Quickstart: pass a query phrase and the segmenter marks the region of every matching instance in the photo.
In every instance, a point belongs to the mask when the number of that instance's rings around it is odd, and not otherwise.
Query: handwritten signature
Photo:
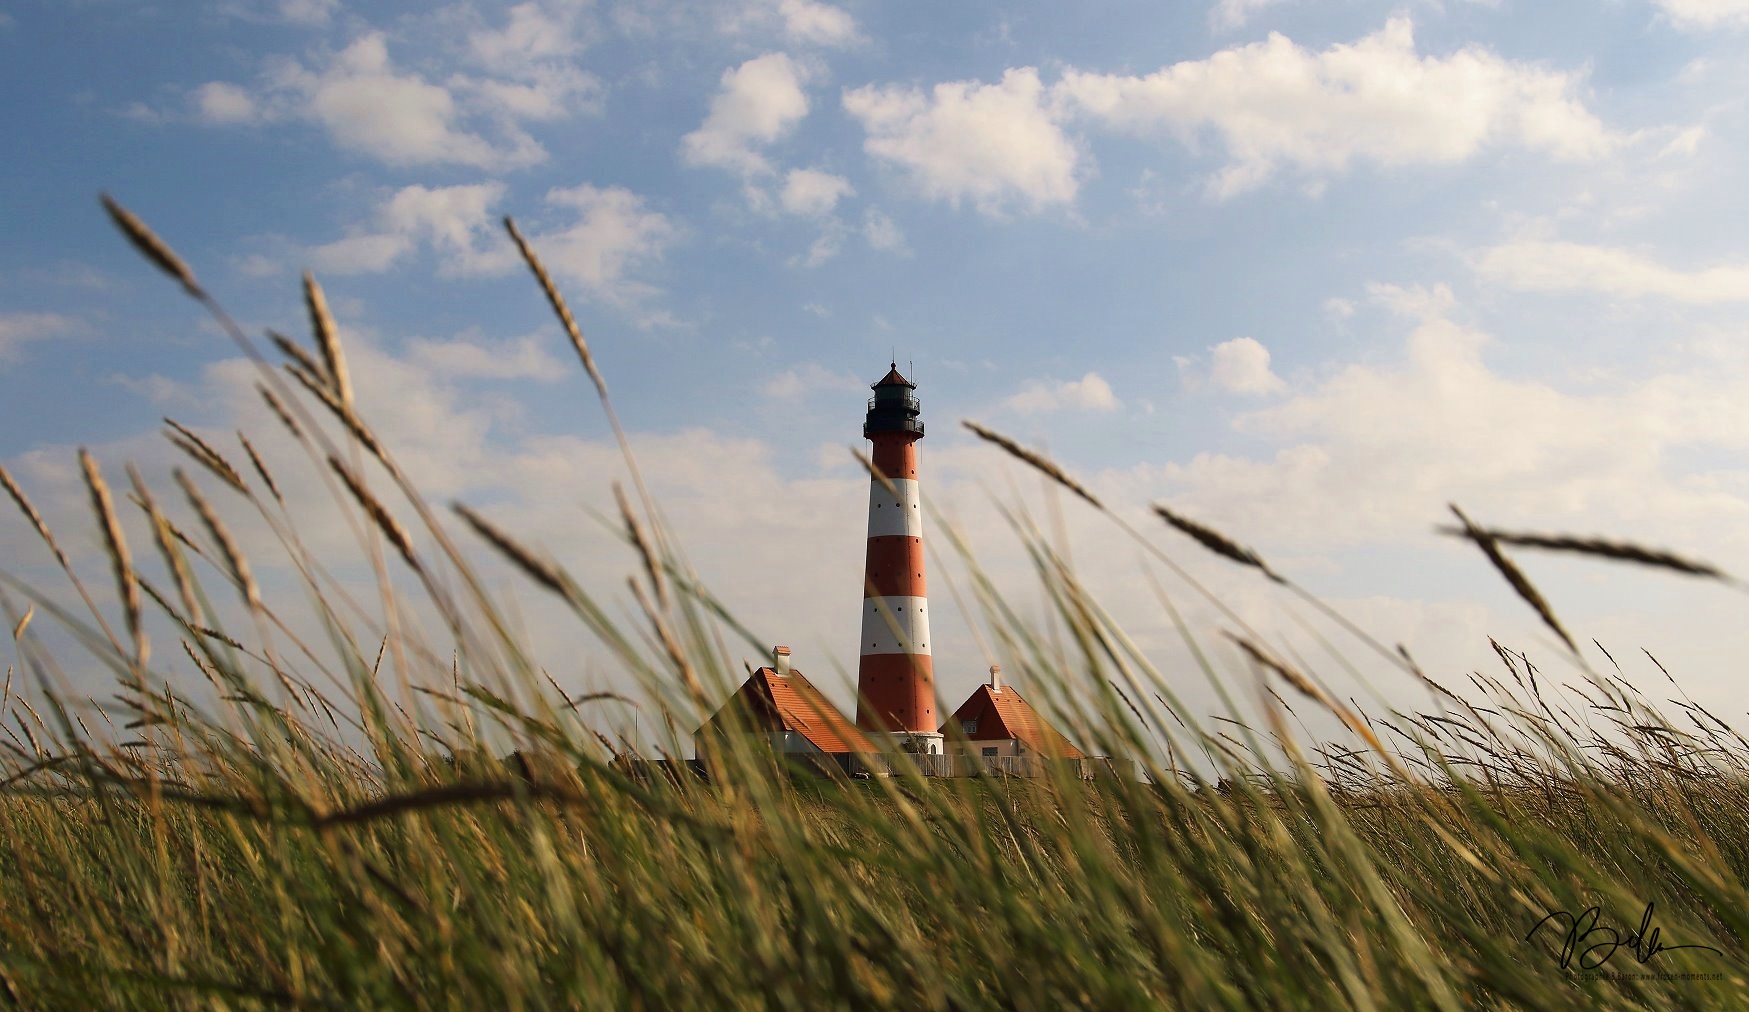
[[[1596,905],[1585,909],[1576,916],[1567,911],[1556,911],[1548,914],[1531,929],[1524,940],[1529,942],[1549,922],[1561,919],[1569,925],[1558,958],[1558,965],[1565,969],[1573,965],[1576,955],[1579,968],[1589,970],[1603,966],[1623,946],[1627,946],[1641,964],[1645,964],[1660,953],[1684,949],[1700,949],[1723,955],[1718,949],[1703,945],[1668,945],[1660,941],[1660,929],[1652,925],[1654,903],[1647,902],[1638,930],[1627,931],[1625,937],[1615,929],[1598,923],[1601,919],[1601,910]]]

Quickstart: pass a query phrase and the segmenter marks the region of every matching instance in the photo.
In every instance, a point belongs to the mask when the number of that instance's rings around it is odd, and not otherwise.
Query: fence
[[[961,754],[927,755],[893,755],[867,753],[853,755],[851,763],[852,772],[861,772],[877,776],[891,776],[900,763],[914,766],[923,777],[946,778],[987,776],[999,778],[1035,778],[1047,776],[1053,768],[1059,768],[1079,779],[1093,779],[1098,773],[1110,772],[1108,759],[1056,759],[1035,755],[990,757]]]

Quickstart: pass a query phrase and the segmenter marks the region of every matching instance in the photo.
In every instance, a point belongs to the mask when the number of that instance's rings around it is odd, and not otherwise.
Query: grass
[[[7,491],[64,569],[85,610],[7,577],[20,687],[6,683],[7,752],[0,769],[0,997],[22,1007],[793,1008],[1609,1008],[1742,1006],[1749,856],[1749,741],[1695,703],[1661,711],[1620,672],[1590,671],[1565,690],[1509,649],[1462,694],[1431,680],[1405,655],[1371,644],[1438,700],[1422,712],[1359,713],[1226,612],[1251,670],[1217,673],[1193,635],[1184,634],[1216,688],[1260,691],[1263,726],[1196,718],[1172,694],[1186,673],[1157,671],[1023,516],[1012,518],[1059,624],[1054,636],[1019,618],[1006,593],[971,565],[978,606],[1007,669],[1027,672],[1076,741],[1137,773],[1097,778],[827,781],[791,776],[741,738],[720,745],[716,782],[628,775],[622,747],[537,667],[470,559],[492,552],[563,603],[660,708],[678,743],[738,680],[722,637],[753,640],[698,582],[644,490],[617,495],[625,538],[641,559],[636,626],[616,617],[563,567],[479,510],[455,503],[456,523],[421,498],[353,400],[340,343],[315,279],[304,281],[317,353],[274,335],[289,363],[275,369],[163,242],[116,203],[106,203],[127,237],[218,320],[258,365],[259,391],[363,535],[379,592],[374,611],[351,601],[303,546],[271,466],[246,439],[247,472],[181,425],[169,434],[209,481],[174,475],[199,528],[180,526],[137,473],[119,496],[90,456],[81,459],[121,610],[120,636],[20,486],[0,470]],[[249,508],[276,534],[301,592],[269,600],[221,514]],[[1592,552],[1651,566],[1675,557],[1621,543],[1491,532],[1459,513],[1462,529],[1499,567],[1509,546]],[[67,689],[39,631],[52,622],[116,677],[116,701],[99,709]],[[980,426],[974,432],[1057,480],[1134,537],[1139,551],[1202,592],[1185,570],[1046,458]],[[597,389],[636,480],[637,468],[581,331],[532,249],[515,237]],[[1158,517],[1204,547],[1316,601],[1228,536],[1160,505]],[[1332,716],[1348,731],[1341,743],[1294,732],[1300,707]],[[1535,928],[1548,913],[1599,907],[1561,966],[1566,920]],[[304,643],[287,608],[313,605],[327,643]],[[155,559],[127,541],[122,509],[145,518]],[[1630,938],[1649,902],[1659,935]],[[1546,601],[1513,582],[1557,629]]]

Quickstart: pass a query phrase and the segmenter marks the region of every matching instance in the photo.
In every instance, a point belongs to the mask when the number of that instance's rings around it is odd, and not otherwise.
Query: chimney
[[[791,651],[788,646],[778,645],[773,648],[774,670],[779,677],[787,677],[790,673],[790,661]]]
[[[1001,692],[1001,668],[999,664],[992,664],[989,669],[990,673],[990,679],[989,684],[992,692]]]

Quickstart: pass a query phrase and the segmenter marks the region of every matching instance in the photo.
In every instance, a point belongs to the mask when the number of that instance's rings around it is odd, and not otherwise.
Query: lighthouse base
[[[864,735],[873,743],[893,749],[892,753],[859,753],[854,758],[853,770],[857,776],[898,776],[907,767],[926,777],[951,775],[952,759],[944,754],[944,736],[936,732],[887,732],[863,731]]]
[[[867,737],[876,742],[890,745],[894,751],[906,754],[937,756],[944,754],[945,739],[943,734],[936,732],[925,732],[901,731],[899,732],[864,732]]]

